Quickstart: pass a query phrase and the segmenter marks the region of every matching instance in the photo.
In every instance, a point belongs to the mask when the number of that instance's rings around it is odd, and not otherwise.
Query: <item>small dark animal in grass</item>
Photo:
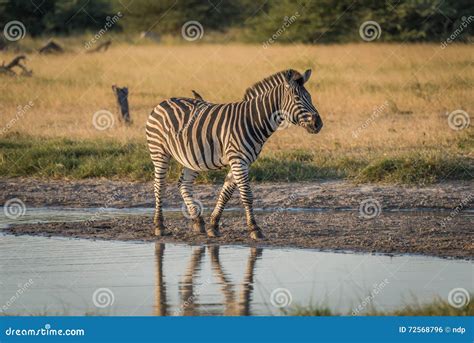
[[[59,44],[52,40],[51,40],[48,42],[37,51],[41,54],[53,54],[62,53],[65,51],[64,50]]]
[[[250,237],[254,239],[264,238],[262,232],[256,222],[253,210],[253,197],[249,181],[249,167],[258,157],[266,140],[273,134],[284,120],[305,128],[310,134],[316,134],[321,130],[323,123],[304,85],[310,77],[311,69],[302,74],[290,69],[273,75],[257,83],[247,90],[244,101],[224,104],[214,104],[200,100],[187,98],[171,98],[163,101],[151,112],[146,125],[147,141],[155,172],[154,189],[156,201],[154,221],[156,236],[165,235],[165,229],[162,208],[165,180],[171,156],[184,167],[178,182],[178,186],[190,216],[194,220],[193,229],[199,233],[207,233],[208,237],[216,237],[219,233],[219,223],[223,209],[237,187],[245,210]],[[202,211],[193,199],[193,183],[200,171],[220,169],[230,167],[207,228],[202,217]]]
[[[201,95],[194,90],[192,90],[193,95],[195,99],[204,101]]]

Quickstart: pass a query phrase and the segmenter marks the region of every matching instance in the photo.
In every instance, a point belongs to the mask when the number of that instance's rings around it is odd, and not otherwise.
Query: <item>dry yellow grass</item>
[[[369,44],[311,46],[297,45],[264,47],[253,45],[189,45],[164,46],[116,45],[105,53],[89,54],[71,52],[56,56],[29,55],[27,65],[35,72],[32,78],[11,78],[0,75],[0,128],[18,116],[18,106],[25,106],[31,99],[34,105],[8,130],[37,136],[78,138],[83,139],[106,137],[122,141],[145,141],[144,124],[152,108],[164,98],[175,96],[192,96],[191,89],[199,91],[205,99],[214,102],[228,102],[240,100],[248,86],[273,73],[289,67],[302,71],[306,68],[313,68],[313,76],[307,86],[321,115],[325,125],[321,133],[312,137],[299,127],[278,131],[267,144],[264,151],[303,149],[315,152],[344,150],[348,152],[367,151],[391,152],[423,148],[452,148],[454,142],[468,135],[472,127],[457,132],[448,127],[447,113],[461,109],[472,115],[474,100],[472,92],[474,73],[472,66],[473,48],[466,45],[451,45],[442,50],[438,44],[403,45],[399,44]],[[98,131],[92,124],[92,114],[103,109],[117,112],[111,88],[112,83],[129,87],[129,98],[133,123],[132,127],[124,127],[117,122],[110,130]],[[357,139],[352,136],[365,122],[367,127],[359,131]],[[2,59],[9,60],[14,54],[3,54]],[[381,108],[377,115],[372,114],[375,108]]]

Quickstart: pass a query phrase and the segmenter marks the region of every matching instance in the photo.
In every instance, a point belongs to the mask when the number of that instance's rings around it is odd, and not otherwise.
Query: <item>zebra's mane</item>
[[[292,69],[286,69],[288,70],[281,71],[269,76],[258,82],[246,89],[244,96],[244,101],[255,97],[261,94],[267,90],[272,88],[282,83],[287,79],[296,74],[301,74],[297,71]]]

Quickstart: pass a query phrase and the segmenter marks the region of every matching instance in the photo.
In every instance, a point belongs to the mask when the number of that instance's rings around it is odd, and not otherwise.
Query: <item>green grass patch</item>
[[[472,301],[463,307],[459,308],[452,307],[447,301],[436,297],[432,302],[421,304],[414,299],[411,304],[407,304],[398,309],[391,311],[381,311],[371,307],[359,315],[376,316],[474,316],[474,302]],[[352,313],[335,313],[325,306],[317,306],[311,305],[306,307],[300,306],[294,307],[285,313],[285,314],[293,316],[331,316],[352,315]],[[471,293],[470,298],[472,299],[473,295]]]
[[[298,151],[263,153],[251,167],[251,180],[256,181],[308,181],[320,179],[350,179],[360,182],[415,183],[428,183],[446,180],[462,180],[471,179],[474,174],[474,160],[468,156],[456,154],[449,155],[442,152],[422,152],[398,154],[391,156],[376,153],[318,152]],[[0,177],[11,177],[69,178],[78,179],[103,177],[113,179],[140,180],[151,180],[153,176],[153,166],[145,143],[133,142],[124,144],[111,140],[74,140],[62,138],[39,138],[10,134],[0,139]],[[220,182],[226,174],[226,170],[201,172],[198,181],[204,183]],[[168,173],[169,180],[175,181],[179,178],[181,166],[173,160]]]
[[[449,156],[438,153],[431,153],[414,153],[406,156],[386,157],[372,161],[367,166],[363,167],[355,177],[356,181],[365,182],[376,182],[397,183],[411,184],[415,183],[420,184],[426,184],[448,180],[464,180],[471,179],[474,174],[473,159],[457,156]]]

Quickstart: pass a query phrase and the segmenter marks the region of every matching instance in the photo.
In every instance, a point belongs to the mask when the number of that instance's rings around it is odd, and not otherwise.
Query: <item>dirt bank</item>
[[[259,184],[254,186],[257,207],[268,208],[287,207],[322,208],[327,210],[297,212],[277,210],[258,212],[257,218],[266,236],[265,240],[258,242],[251,241],[245,228],[243,213],[225,213],[220,238],[212,239],[192,232],[188,220],[179,213],[167,213],[167,220],[170,236],[157,239],[166,242],[183,242],[192,244],[209,243],[293,247],[387,253],[413,253],[444,257],[467,258],[472,259],[474,255],[474,234],[472,228],[472,203],[465,203],[465,199],[472,199],[473,183],[463,182],[440,184],[422,188],[372,185],[356,186],[347,182],[333,181],[317,183]],[[90,181],[54,181],[50,182],[14,179],[0,181],[1,197],[2,202],[15,197],[21,199],[29,207],[59,206],[76,207],[120,207],[153,206],[152,183],[132,183],[96,180]],[[14,225],[2,231],[6,233],[103,239],[155,241],[151,216],[142,217],[134,216],[119,219],[99,220],[92,222],[29,224]],[[206,208],[212,208],[219,187],[211,185],[198,185],[195,192]],[[360,215],[359,206],[365,199],[376,199],[381,206],[375,218]],[[181,201],[175,185],[171,185],[167,192],[167,207],[181,207]],[[446,220],[453,212],[448,211],[464,203],[459,213]],[[238,197],[236,193],[230,206],[239,206]],[[414,212],[392,211],[398,209],[420,209]]]
[[[465,199],[472,196],[474,182],[452,182],[420,187],[408,187],[393,185],[355,185],[346,181],[324,181],[326,182],[284,183],[261,183],[252,185],[256,207],[265,208],[282,206],[291,207],[336,209],[341,208],[358,208],[361,202],[368,198],[373,198],[378,200],[383,208],[434,208],[453,209]],[[12,198],[20,198],[27,206],[38,207],[55,206],[78,207],[154,207],[153,189],[151,181],[145,183],[103,180],[55,181],[45,181],[33,179],[0,179],[0,205]],[[205,207],[212,207],[215,203],[217,195],[221,185],[196,185],[194,193],[197,199],[201,201]],[[167,187],[165,198],[165,206],[172,207],[180,207],[182,203],[176,184],[172,184]],[[228,206],[240,206],[237,191]],[[466,205],[473,209],[473,203]]]

